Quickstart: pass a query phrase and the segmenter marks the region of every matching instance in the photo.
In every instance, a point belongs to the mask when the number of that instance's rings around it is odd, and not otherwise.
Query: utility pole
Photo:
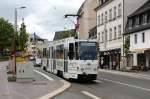
[[[16,33],[18,32],[17,27],[18,29],[17,20],[17,10],[19,9],[23,9],[27,7],[21,6],[23,7],[15,8],[15,14],[14,12],[15,16],[15,21],[14,26],[14,30],[13,43],[13,54],[14,68],[14,75],[16,75]]]

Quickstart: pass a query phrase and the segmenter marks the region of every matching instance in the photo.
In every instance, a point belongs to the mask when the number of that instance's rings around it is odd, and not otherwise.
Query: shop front
[[[150,49],[142,49],[138,50],[134,50],[136,51],[133,53],[133,66],[132,67],[133,69],[138,68],[138,70],[146,70],[150,69]]]
[[[99,57],[100,61],[99,59],[100,63],[100,68],[103,69],[110,69],[115,70],[120,69],[121,54],[121,49],[114,49],[112,50],[111,50],[100,52],[100,59]]]

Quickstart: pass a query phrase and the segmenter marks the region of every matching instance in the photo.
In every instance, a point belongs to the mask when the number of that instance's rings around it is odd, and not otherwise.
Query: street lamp
[[[16,32],[18,31],[17,28],[18,27],[17,24],[17,10],[21,9],[25,9],[27,7],[24,6],[20,6],[22,7],[15,8],[15,14],[14,12],[15,16],[15,20],[14,27],[14,31],[13,44],[13,52],[14,66],[14,76],[16,73]]]
[[[24,6],[22,6],[18,8],[15,8],[15,30],[17,33],[17,10],[21,9],[25,9],[27,7]]]
[[[68,17],[80,17],[80,15],[74,14],[68,14],[64,15],[65,18],[69,18],[67,19],[72,22],[74,24],[75,28],[75,38],[78,38],[79,35],[77,33],[78,24],[78,20],[77,19],[77,24],[72,20]]]

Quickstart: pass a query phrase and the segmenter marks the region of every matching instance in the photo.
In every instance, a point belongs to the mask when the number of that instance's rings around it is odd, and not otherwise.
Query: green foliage
[[[21,51],[25,51],[27,40],[28,42],[28,37],[29,37],[28,33],[26,31],[26,27],[24,23],[22,23],[21,26],[20,30],[20,34],[18,35],[19,39],[18,37],[19,44],[18,42],[19,46],[19,50]]]
[[[13,37],[14,32],[13,25],[3,18],[0,18],[0,51],[9,50],[10,50],[12,46],[10,45],[12,45]]]
[[[75,36],[75,32],[72,30],[67,30],[69,31],[64,31],[60,33],[58,39],[64,39],[70,37],[74,37]]]
[[[38,49],[38,55],[41,56],[42,56],[42,49],[41,51],[38,47],[37,51]]]
[[[129,52],[130,44],[130,37],[129,36],[125,38],[125,42],[123,46],[124,46],[124,51],[126,57]]]

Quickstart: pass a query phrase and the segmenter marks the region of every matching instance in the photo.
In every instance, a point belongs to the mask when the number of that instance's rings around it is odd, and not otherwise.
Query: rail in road
[[[130,77],[126,76],[120,75],[108,73],[99,73],[98,78],[97,80],[90,83],[80,83],[72,82],[72,86],[69,90],[58,96],[53,99],[149,99],[150,95],[150,88],[149,86],[150,80],[134,78],[129,76]]]

